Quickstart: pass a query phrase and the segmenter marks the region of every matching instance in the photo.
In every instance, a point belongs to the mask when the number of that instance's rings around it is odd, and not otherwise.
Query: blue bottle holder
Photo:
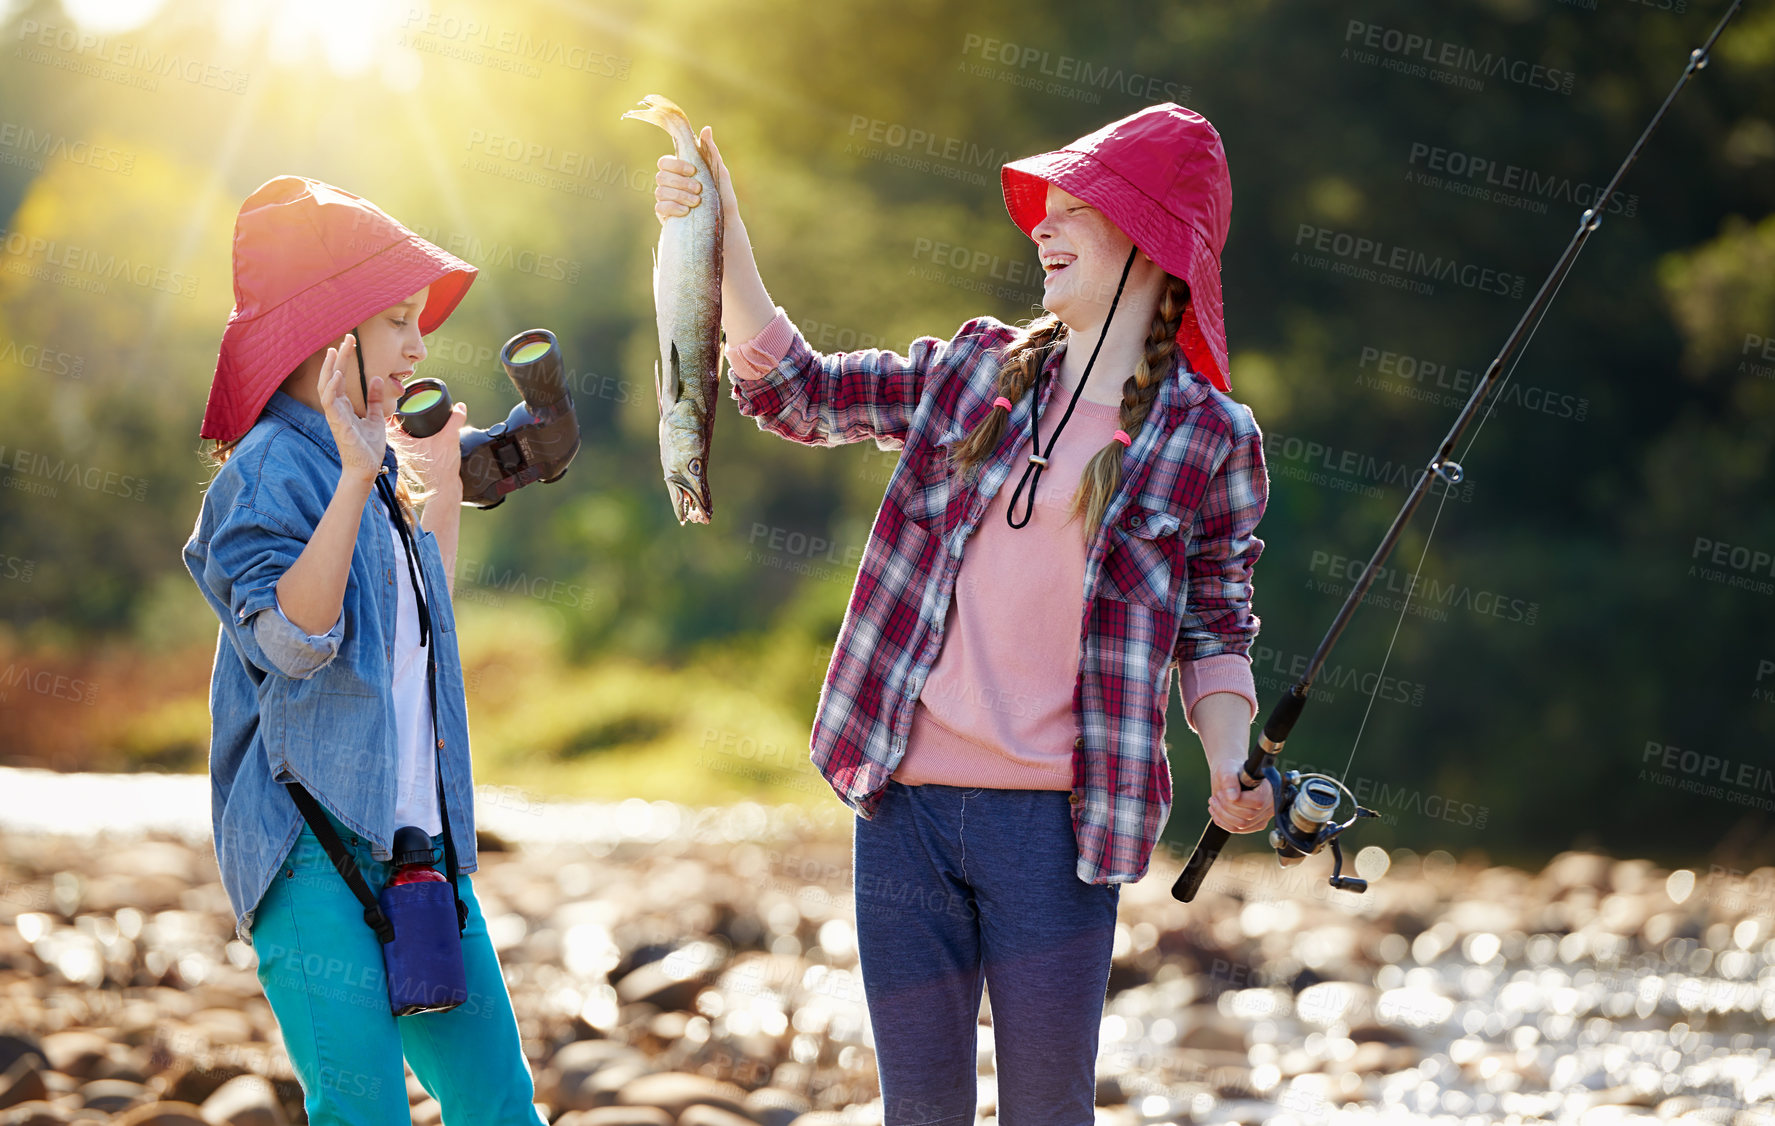
[[[393,885],[383,888],[377,900],[395,930],[394,940],[382,945],[391,1007],[395,1016],[447,1011],[467,1001],[467,991],[458,920],[451,884],[439,881]]]

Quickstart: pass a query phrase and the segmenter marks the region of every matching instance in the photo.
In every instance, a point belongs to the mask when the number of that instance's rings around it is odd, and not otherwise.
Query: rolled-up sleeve
[[[1259,709],[1253,672],[1249,658],[1230,653],[1180,663],[1179,691],[1185,710],[1185,718],[1192,730],[1199,730],[1194,720],[1194,709],[1201,698],[1217,692],[1228,692],[1242,697],[1247,703],[1253,720]]]
[[[1248,659],[1249,649],[1260,628],[1260,619],[1252,610],[1252,572],[1265,544],[1254,532],[1267,506],[1268,484],[1260,434],[1252,422],[1247,433],[1239,433],[1230,452],[1204,494],[1188,559],[1189,587],[1188,609],[1182,619],[1174,653],[1179,662],[1194,662],[1229,654]]]
[[[285,617],[276,595],[277,583],[306,547],[306,538],[248,503],[233,506],[212,533],[201,565],[201,581],[219,605],[226,607],[244,656],[264,672],[304,680],[329,663],[338,653],[343,634],[343,615],[325,635],[308,635]]]
[[[266,658],[286,676],[301,679],[310,676],[328,663],[337,655],[343,636],[343,610],[330,630],[321,635],[310,635],[289,620],[280,603],[275,602],[270,608],[256,614],[252,620],[254,638]]]

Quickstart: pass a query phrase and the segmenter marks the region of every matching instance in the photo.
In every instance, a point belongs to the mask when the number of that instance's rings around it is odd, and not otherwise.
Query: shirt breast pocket
[[[1099,587],[1100,596],[1163,610],[1175,610],[1187,588],[1185,567],[1188,542],[1187,514],[1135,504],[1128,508],[1109,530],[1109,539],[1102,565]]]
[[[907,477],[902,495],[905,515],[935,534],[946,534],[950,521],[950,510],[957,491],[954,487],[956,473],[950,461],[955,444],[965,437],[965,432],[957,428],[931,442],[918,441],[906,447],[902,455],[903,469]]]

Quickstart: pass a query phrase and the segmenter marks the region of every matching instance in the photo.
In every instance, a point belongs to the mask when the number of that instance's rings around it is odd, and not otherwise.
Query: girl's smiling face
[[[1048,185],[1045,217],[1031,228],[1030,236],[1037,244],[1044,275],[1043,307],[1076,329],[1103,322],[1134,243],[1094,206],[1052,184]],[[1139,254],[1129,275],[1125,299],[1157,283],[1161,272],[1147,255]]]

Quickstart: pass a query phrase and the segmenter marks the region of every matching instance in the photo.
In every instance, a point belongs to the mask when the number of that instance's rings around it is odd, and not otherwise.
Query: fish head
[[[712,514],[712,501],[707,473],[707,447],[700,422],[679,410],[660,422],[661,465],[675,514],[681,523],[708,523]]]
[[[692,458],[686,464],[687,473],[669,473],[665,480],[675,513],[681,525],[691,522],[705,524],[709,523],[712,512],[712,502],[707,481],[702,472],[704,465],[701,458]]]

